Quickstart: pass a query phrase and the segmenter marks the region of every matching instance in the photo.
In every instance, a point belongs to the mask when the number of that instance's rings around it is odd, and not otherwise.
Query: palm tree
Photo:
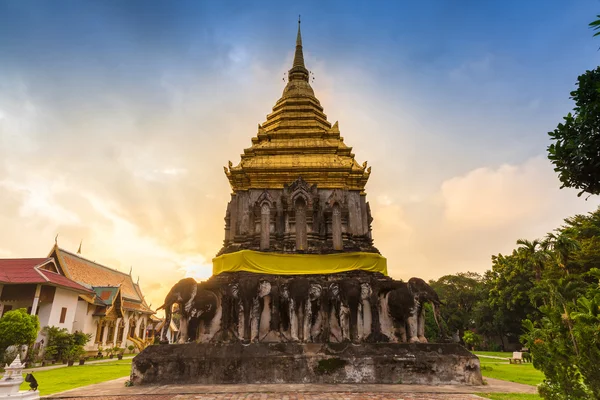
[[[560,233],[558,236],[553,233],[549,233],[543,243],[543,247],[553,251],[556,260],[558,265],[565,270],[567,276],[569,273],[567,266],[569,260],[572,253],[580,249],[580,243],[565,233]]]
[[[549,260],[549,255],[547,251],[540,240],[538,239],[531,241],[524,239],[518,239],[516,243],[519,245],[518,252],[524,259],[528,263],[532,266],[535,272],[535,278],[538,283],[541,279],[541,273],[545,263]]]

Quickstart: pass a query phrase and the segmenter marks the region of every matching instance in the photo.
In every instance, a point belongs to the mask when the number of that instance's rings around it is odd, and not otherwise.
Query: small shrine
[[[24,381],[22,374],[22,370],[25,368],[25,364],[21,362],[20,357],[18,354],[17,356],[10,365],[6,365],[4,374],[0,380],[0,400],[12,399],[39,399],[40,397],[38,391],[20,391],[20,386]]]

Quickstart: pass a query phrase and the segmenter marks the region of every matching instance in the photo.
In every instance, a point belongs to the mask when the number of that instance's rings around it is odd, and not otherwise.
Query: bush
[[[48,360],[55,360],[59,361],[66,360],[74,360],[79,357],[80,351],[84,352],[83,347],[88,343],[91,338],[90,335],[78,332],[71,334],[64,328],[50,327],[44,327],[43,332],[47,339],[47,344],[44,358]]]
[[[64,355],[66,360],[69,361],[73,361],[81,359],[85,354],[84,346],[76,344],[71,345],[66,351]]]
[[[38,316],[28,314],[26,309],[22,308],[20,309],[12,310],[5,313],[0,320],[0,351],[4,351],[8,347],[13,345],[19,347],[25,345],[29,345],[33,344],[38,334],[40,327]]]
[[[481,344],[483,340],[482,336],[475,333],[471,331],[465,331],[463,337],[463,341],[473,350]]]

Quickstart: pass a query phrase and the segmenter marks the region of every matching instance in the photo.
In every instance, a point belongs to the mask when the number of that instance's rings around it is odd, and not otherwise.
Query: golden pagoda
[[[285,255],[336,255],[339,260],[319,268],[318,273],[338,272],[342,270],[371,268],[364,265],[365,260],[370,260],[374,271],[385,272],[385,260],[374,246],[371,236],[371,214],[364,189],[371,171],[366,162],[361,165],[357,162],[351,148],[344,143],[337,122],[331,126],[310,84],[310,74],[305,65],[299,21],[294,58],[283,93],[264,123],[258,126],[258,132],[250,148],[246,148],[237,167],[230,162],[225,171],[232,189],[231,200],[228,204],[225,219],[225,243],[214,262],[214,272],[233,271],[242,264],[247,272],[280,273],[283,264],[291,272],[305,271],[310,274],[314,269],[305,269],[306,259],[299,260],[295,265],[289,257],[284,260],[278,258],[277,253]],[[314,266],[322,260],[333,260],[335,256],[310,260]],[[362,262],[355,263],[351,257],[358,257]],[[248,261],[249,253],[255,258]],[[265,265],[275,265],[271,270]]]
[[[252,146],[244,150],[240,162],[237,166],[229,165],[225,172],[234,191],[253,189],[281,189],[285,183],[292,182],[300,176],[310,184],[316,184],[323,189],[339,189],[364,191],[370,172],[365,163],[361,166],[355,159],[351,148],[344,143],[337,122],[332,126],[328,121],[327,117],[309,82],[310,76],[304,62],[301,33],[299,23],[296,44],[295,56],[292,67],[288,73],[288,81],[281,98],[277,102],[263,124],[258,126],[257,136],[252,138]]]

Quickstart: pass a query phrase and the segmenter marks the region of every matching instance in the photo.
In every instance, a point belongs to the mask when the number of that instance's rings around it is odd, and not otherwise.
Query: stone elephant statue
[[[167,334],[171,322],[174,304],[178,304],[178,313],[181,315],[179,329],[179,336],[178,343],[184,343],[188,341],[189,337],[189,326],[191,321],[194,330],[200,321],[210,321],[214,316],[219,305],[219,300],[217,296],[213,291],[206,289],[204,283],[198,283],[192,278],[185,278],[175,284],[166,296],[164,304],[156,310],[165,309],[165,323],[161,332],[161,343],[168,343]],[[192,335],[195,340],[196,334],[195,330]]]
[[[203,331],[208,330],[211,326],[215,317],[220,320],[221,304],[219,296],[210,288],[208,288],[205,282],[198,283],[198,288],[194,297],[190,308],[187,312],[188,319],[187,324],[187,337],[184,341],[204,341],[201,339],[208,339],[214,335],[214,330],[203,335]],[[220,324],[216,324],[216,329],[220,328]]]
[[[381,321],[383,333],[386,334],[393,342],[397,338],[395,325],[399,331],[401,341],[413,343],[428,343],[424,335],[425,327],[424,304],[428,302],[432,304],[435,320],[438,325],[439,307],[441,303],[437,294],[425,281],[419,278],[412,278],[407,282],[398,282],[395,288],[386,293],[381,299]],[[386,317],[391,317],[391,321],[386,321]]]
[[[233,309],[235,314],[234,322],[236,322],[238,339],[246,343],[259,341],[259,335],[260,321],[265,302],[265,297],[270,295],[272,286],[268,280],[250,277],[231,284],[230,291],[234,300]]]
[[[187,341],[187,323],[189,316],[189,310],[191,309],[192,303],[197,291],[197,282],[192,278],[185,278],[176,283],[171,289],[167,295],[163,304],[156,310],[165,309],[165,322],[162,329],[160,343],[168,343],[167,334],[172,318],[172,309],[174,304],[178,304],[178,310],[181,315],[180,326],[180,334],[179,341],[181,342],[183,337],[183,342]]]

